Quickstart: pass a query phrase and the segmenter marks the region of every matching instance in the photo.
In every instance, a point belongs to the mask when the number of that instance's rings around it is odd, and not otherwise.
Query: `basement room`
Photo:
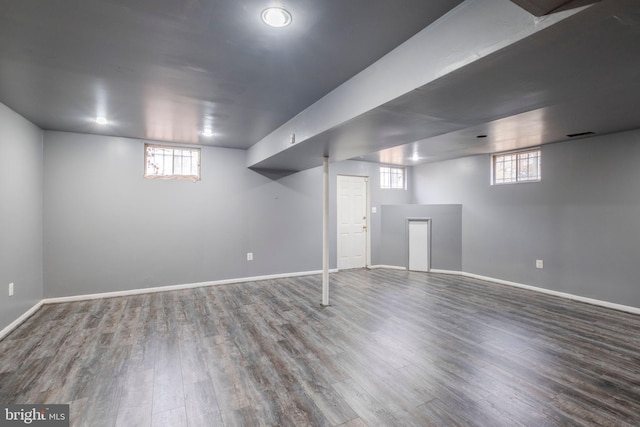
[[[0,17],[0,425],[115,427],[304,426],[359,427],[367,426],[640,426],[640,17],[638,0],[57,0],[1,0]]]

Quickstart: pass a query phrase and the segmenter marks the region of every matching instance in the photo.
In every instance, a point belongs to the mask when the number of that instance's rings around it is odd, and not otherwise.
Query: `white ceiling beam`
[[[248,152],[248,167],[259,167],[260,163],[286,150],[304,143],[314,136],[333,128],[381,105],[525,38],[573,15],[583,9],[574,9],[539,18],[535,17],[508,0],[467,0],[438,20],[294,117],[250,148]]]

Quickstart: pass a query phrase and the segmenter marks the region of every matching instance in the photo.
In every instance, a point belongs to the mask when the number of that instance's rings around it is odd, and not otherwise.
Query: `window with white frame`
[[[144,178],[151,178],[176,179],[187,179],[195,181],[200,180],[200,149],[196,148],[145,144],[145,167]]]
[[[525,182],[535,182],[541,180],[541,151],[538,147],[538,149],[492,155],[493,162],[492,167],[493,171],[492,184],[503,184]]]
[[[380,187],[383,189],[405,189],[405,183],[404,168],[398,167],[380,166]]]

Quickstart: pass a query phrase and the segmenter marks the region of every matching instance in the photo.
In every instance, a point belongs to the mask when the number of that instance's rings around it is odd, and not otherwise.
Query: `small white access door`
[[[337,175],[337,259],[338,269],[364,268],[367,264],[368,232],[368,222],[367,218],[368,206],[367,177]]]
[[[430,269],[430,219],[408,219],[408,270],[428,272]]]

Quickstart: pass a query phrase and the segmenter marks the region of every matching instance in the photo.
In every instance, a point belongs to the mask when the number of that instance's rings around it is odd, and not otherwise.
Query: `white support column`
[[[322,291],[322,306],[329,306],[329,188],[328,157],[323,157],[323,263],[322,282],[323,286]]]

